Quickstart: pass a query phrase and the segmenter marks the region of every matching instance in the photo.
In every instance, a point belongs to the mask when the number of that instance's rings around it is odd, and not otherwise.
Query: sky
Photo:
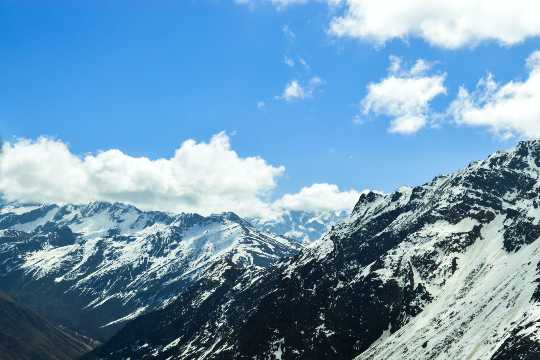
[[[0,135],[4,143],[0,159],[0,191],[7,200],[51,202],[124,201],[144,208],[205,213],[232,210],[246,216],[269,216],[285,209],[350,209],[364,188],[390,192],[402,186],[418,186],[439,174],[452,172],[497,150],[511,148],[517,141],[540,136],[540,5],[534,0],[455,0],[451,1],[429,0],[292,0],[30,1],[0,0],[1,58]]]

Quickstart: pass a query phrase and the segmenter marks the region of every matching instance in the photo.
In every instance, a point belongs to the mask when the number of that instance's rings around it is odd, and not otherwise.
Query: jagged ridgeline
[[[105,340],[117,331],[125,322],[146,312],[166,306],[179,296],[187,285],[199,280],[207,283],[206,290],[199,292],[197,302],[203,303],[215,287],[225,281],[225,274],[246,268],[251,271],[271,265],[280,258],[296,254],[301,246],[282,237],[261,232],[233,213],[224,213],[206,217],[195,214],[172,215],[160,212],[144,212],[132,206],[116,203],[95,202],[87,205],[56,205],[8,204],[0,208],[0,289],[15,294],[21,303],[57,322],[97,339]]]
[[[497,153],[452,175],[438,177],[421,186],[401,189],[389,195],[368,193],[361,196],[349,219],[333,228],[323,239],[294,256],[266,268],[252,270],[232,266],[222,272],[221,282],[201,277],[181,290],[176,300],[164,309],[139,317],[87,358],[118,359],[360,359],[540,359],[540,291],[538,287],[540,252],[540,141],[521,142],[514,151]]]

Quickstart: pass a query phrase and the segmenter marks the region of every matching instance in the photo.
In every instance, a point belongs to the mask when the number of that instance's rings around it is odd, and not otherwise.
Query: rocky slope
[[[23,304],[48,316],[52,319],[100,339],[110,336],[125,322],[145,312],[165,306],[175,299],[184,287],[198,279],[221,278],[221,272],[228,265],[251,271],[268,266],[280,258],[295,254],[299,246],[284,238],[260,232],[234,214],[226,213],[205,217],[194,214],[171,215],[159,212],[144,212],[128,205],[97,202],[86,205],[26,205],[8,204],[0,209],[0,289],[14,293]]]
[[[176,301],[162,310],[145,315],[130,323],[108,342],[88,357],[106,359],[146,358],[167,359],[524,359],[539,359],[540,293],[540,141],[521,142],[513,151],[497,153],[452,175],[438,177],[421,186],[401,189],[389,195],[370,193],[362,195],[349,218],[297,256],[282,261],[267,269],[250,272],[230,266],[224,273],[224,280],[214,287],[215,292],[201,301],[201,295],[209,285],[206,280],[198,281],[183,289]]]
[[[0,293],[0,358],[4,360],[71,360],[79,357],[90,350],[96,345],[94,341],[52,323],[41,316],[21,306],[6,294]]]

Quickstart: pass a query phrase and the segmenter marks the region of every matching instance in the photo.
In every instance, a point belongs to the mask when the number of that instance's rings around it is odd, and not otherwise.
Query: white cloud
[[[431,101],[439,95],[446,94],[445,80],[446,74],[427,74],[431,70],[432,64],[424,60],[419,60],[409,69],[404,69],[401,58],[391,56],[388,76],[379,82],[368,84],[367,94],[362,101],[363,115],[373,114],[392,118],[389,132],[404,134],[411,134],[415,133],[427,125],[429,117],[431,113],[430,106]],[[355,117],[354,123],[358,123],[358,117]]]
[[[277,98],[290,102],[296,100],[301,100],[312,97],[315,93],[325,82],[319,77],[315,76],[310,79],[307,84],[303,85],[297,80],[293,80],[288,83],[285,87],[281,96],[277,96]]]
[[[300,58],[299,61],[299,62],[305,69],[306,70],[310,70],[310,66],[304,58]]]
[[[326,184],[315,184],[301,189],[298,193],[285,195],[276,201],[270,201],[271,192],[275,189],[277,180],[285,171],[284,167],[271,165],[259,157],[240,157],[231,147],[229,137],[224,132],[213,136],[209,142],[184,141],[172,157],[153,160],[143,157],[134,157],[115,149],[82,156],[73,153],[63,141],[42,137],[34,141],[24,139],[4,144],[0,156],[0,193],[9,201],[57,203],[85,203],[98,200],[129,203],[144,209],[178,212],[195,212],[203,214],[226,211],[233,211],[248,217],[276,218],[285,210],[303,210],[310,211],[351,209],[358,199],[360,193],[354,190],[340,191],[336,185]]]
[[[305,92],[303,88],[297,80],[293,80],[287,84],[281,96],[281,98],[287,101],[291,101],[297,99],[303,99],[305,96]]]
[[[265,108],[266,107],[266,103],[263,101],[258,101],[257,104],[256,103],[258,109],[261,110]]]
[[[287,66],[292,67],[294,67],[295,63],[295,61],[291,58],[287,56],[284,57],[284,62]]]
[[[66,144],[58,140],[40,138],[36,141],[24,140],[4,144],[0,158],[0,191],[9,200],[68,203],[82,203],[96,200],[115,201],[130,203],[145,209],[156,209],[170,211],[191,211],[205,214],[230,210],[246,216],[268,215],[271,210],[265,199],[276,185],[276,179],[285,172],[283,167],[270,165],[261,157],[241,157],[231,148],[228,136],[223,132],[212,137],[209,143],[187,140],[177,149],[172,157],[153,160],[143,157],[134,157],[115,149],[81,157],[72,153]]]
[[[512,45],[540,35],[540,3],[536,0],[450,0],[446,1],[436,0],[347,0],[345,13],[333,19],[330,26],[330,32],[336,35],[369,40],[380,44],[392,39],[414,37],[422,38],[430,44],[444,48],[457,48],[475,45],[483,41],[496,41],[504,45]]]
[[[470,92],[464,88],[460,89],[457,99],[450,105],[449,113],[458,124],[485,127],[494,133],[505,138],[516,135],[532,138],[540,138],[540,51],[536,51],[527,59],[527,67],[529,71],[528,77],[522,81],[511,81],[502,85],[497,84],[491,74],[480,80],[475,91]]]
[[[274,206],[279,209],[290,210],[313,211],[338,210],[351,210],[358,200],[361,193],[355,190],[344,191],[340,191],[337,185],[324,183],[317,183],[307,187],[303,187],[298,193],[285,195],[274,203]]]
[[[294,32],[288,25],[283,25],[282,27],[282,31],[286,38],[290,39],[288,40],[293,40],[296,38],[296,34]]]

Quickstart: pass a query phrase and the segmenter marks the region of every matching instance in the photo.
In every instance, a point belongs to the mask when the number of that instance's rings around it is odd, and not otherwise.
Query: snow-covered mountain
[[[346,219],[349,215],[349,211],[345,210],[329,211],[310,211],[286,210],[281,213],[279,217],[271,219],[251,218],[249,220],[256,228],[262,231],[281,235],[290,239],[298,241],[300,243],[307,244],[320,239],[325,234],[330,230],[332,226]]]
[[[231,269],[212,295],[200,300],[208,283],[197,281],[184,289],[177,300],[167,307],[134,320],[87,358],[118,359],[151,357],[158,359],[491,359],[540,359],[540,141],[521,142],[513,151],[499,152],[452,175],[438,177],[421,186],[401,189],[391,194],[363,193],[350,217],[297,256],[281,261],[269,268],[251,272],[240,269]]]
[[[107,337],[126,321],[148,311],[162,307],[174,300],[185,286],[201,278],[215,278],[217,282],[221,281],[223,272],[230,267],[253,271],[270,265],[280,258],[296,254],[299,246],[285,238],[261,232],[233,213],[224,213],[205,217],[195,214],[172,215],[160,212],[144,212],[132,206],[116,203],[95,202],[87,205],[33,205],[5,204],[0,210],[0,289],[17,294],[18,299],[26,305],[47,314],[50,318],[97,337]]]

